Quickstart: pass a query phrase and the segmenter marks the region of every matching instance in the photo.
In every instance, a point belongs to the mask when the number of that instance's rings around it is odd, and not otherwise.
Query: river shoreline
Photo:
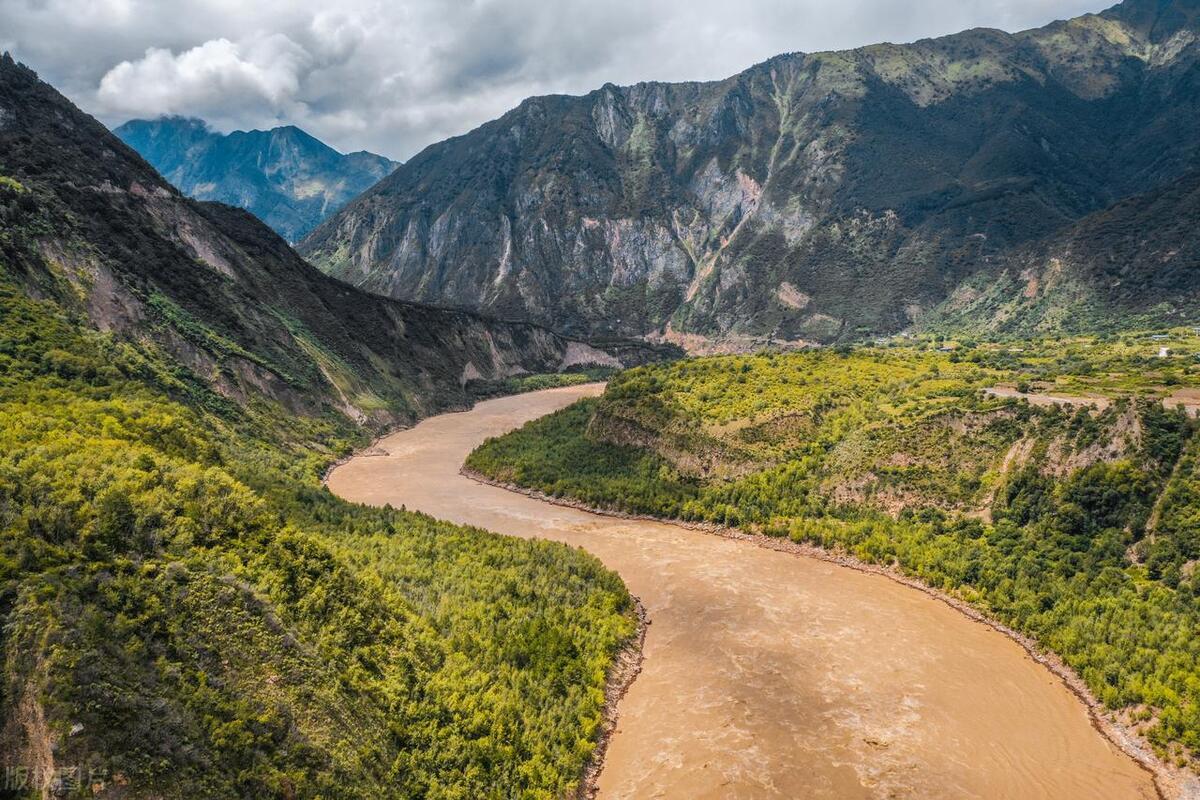
[[[969,619],[988,627],[1019,645],[1029,657],[1050,671],[1084,705],[1093,728],[1150,775],[1160,800],[1200,800],[1200,779],[1158,757],[1144,738],[1113,717],[1075,671],[1055,654],[1042,648],[1035,640],[990,617],[965,601],[929,586],[892,568],[866,562],[845,553],[830,550],[808,543],[798,543],[788,539],[770,537],[710,523],[691,522],[596,507],[568,498],[554,497],[526,487],[494,480],[483,474],[464,466],[459,470],[462,476],[478,483],[518,493],[550,504],[611,518],[668,524],[737,541],[745,541],[762,548],[830,563],[870,575],[877,575],[918,591],[945,604]]]
[[[566,800],[593,800],[599,792],[599,778],[604,766],[607,749],[619,721],[621,701],[641,671],[644,658],[645,638],[650,621],[644,606],[639,598],[631,594],[636,625],[635,631],[628,642],[618,651],[609,669],[605,689],[605,701],[602,715],[600,732],[592,754],[585,765],[578,788]]]

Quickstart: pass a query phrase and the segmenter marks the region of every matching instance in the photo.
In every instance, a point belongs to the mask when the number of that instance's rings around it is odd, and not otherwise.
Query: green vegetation
[[[663,458],[651,452],[632,447],[591,440],[581,435],[594,413],[598,401],[586,398],[558,412],[539,419],[508,435],[491,439],[469,456],[467,466],[497,480],[535,489],[556,497],[569,497],[589,504],[632,513],[646,513],[677,516],[685,501],[695,499],[700,489],[698,481],[683,481]]]
[[[35,754],[53,750],[54,767],[78,768],[109,782],[127,782],[122,796],[333,798],[556,798],[571,790],[595,744],[607,665],[633,630],[630,598],[618,578],[582,552],[543,542],[512,540],[400,510],[357,507],[335,499],[317,480],[322,468],[366,437],[341,417],[298,418],[259,398],[235,406],[149,345],[135,345],[86,329],[60,308],[0,283],[0,633],[4,667],[0,704],[9,727],[0,736],[5,762],[48,767]],[[71,795],[92,796],[86,784]]]
[[[614,377],[602,398],[582,402],[485,444],[468,459],[468,466],[493,478],[623,511],[728,525],[847,552],[867,562],[889,565],[973,604],[1062,656],[1106,705],[1137,726],[1164,755],[1182,762],[1200,757],[1200,581],[1194,566],[1200,561],[1200,437],[1193,419],[1161,398],[1200,382],[1195,332],[1177,330],[1152,336],[991,345],[933,340],[889,347],[709,358],[633,370]],[[1019,385],[1028,392],[1096,396],[1094,406],[1069,403],[1038,405],[984,391],[991,387]],[[1160,346],[1171,346],[1174,356],[1157,358]]]
[[[21,194],[26,191],[25,187],[18,181],[10,177],[4,175],[0,175],[0,189],[17,194]]]
[[[7,798],[24,775],[28,797],[59,796],[45,785],[63,769],[68,796],[93,797],[92,778],[106,783],[105,796],[215,798],[559,798],[576,786],[597,739],[607,667],[636,627],[631,600],[620,580],[588,555],[559,545],[512,540],[400,510],[362,508],[340,501],[319,484],[321,470],[382,429],[471,402],[461,376],[546,371],[561,363],[569,344],[545,329],[374,297],[322,276],[247,212],[185,199],[93,119],[5,54],[0,72],[0,188],[0,764]]]

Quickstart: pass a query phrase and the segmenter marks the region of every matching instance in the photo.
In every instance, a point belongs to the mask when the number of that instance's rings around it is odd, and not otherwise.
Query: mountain
[[[601,729],[607,669],[635,631],[634,603],[619,578],[582,550],[462,528],[402,510],[341,502],[320,484],[321,472],[382,428],[471,402],[471,379],[500,380],[613,357],[537,327],[375,297],[324,276],[293,253],[283,240],[246,211],[185,198],[121,141],[5,54],[0,60],[0,760],[6,797],[189,798],[351,798],[566,797],[577,789]],[[626,358],[646,350],[624,345]]]
[[[586,95],[536,97],[470,133],[429,147],[317,228],[299,246],[300,252],[328,273],[385,296],[456,304],[539,321],[562,330],[676,337],[842,340],[895,332],[918,322],[965,284],[985,281],[997,265],[1129,197],[1165,187],[1200,167],[1200,139],[1193,122],[1200,111],[1200,4],[1195,0],[1130,0],[1112,9],[1016,34],[981,29],[905,45],[883,44],[842,52],[782,55],[720,82],[605,86]],[[1195,280],[1189,276],[1176,287],[1194,293]]]
[[[1200,240],[1194,222],[1200,218],[1200,172],[1191,172],[1165,186],[1118,202],[1002,259],[990,270],[982,271],[956,288],[950,297],[921,320],[920,327],[941,332],[977,332],[985,335],[1036,336],[1085,330],[1107,332],[1134,327],[1149,328],[1169,326],[1200,319]]]
[[[320,222],[389,173],[398,165],[385,157],[363,151],[344,155],[294,126],[279,127],[266,131],[237,131],[224,135],[211,130],[202,120],[177,117],[166,117],[154,120],[130,120],[113,132],[152,164],[169,181],[187,195],[200,200],[215,200],[248,210],[289,241],[298,241]]]
[[[380,298],[327,277],[298,257],[281,238],[244,210],[185,198],[135,153],[29,71],[7,59],[0,70],[0,173],[23,188],[0,241],[6,269],[33,296],[54,298],[98,328],[132,339],[151,339],[222,394],[237,401],[266,396],[297,413],[318,414],[331,408],[374,428],[409,421],[436,409],[468,403],[467,378],[501,379],[514,374],[552,372],[567,361],[611,363],[611,357],[535,325],[503,323],[470,314]]]

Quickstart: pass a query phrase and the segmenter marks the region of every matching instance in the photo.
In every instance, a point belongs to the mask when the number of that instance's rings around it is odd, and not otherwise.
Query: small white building
[[[1162,359],[1168,358],[1170,355],[1170,348],[1165,346],[1159,348],[1158,357]]]

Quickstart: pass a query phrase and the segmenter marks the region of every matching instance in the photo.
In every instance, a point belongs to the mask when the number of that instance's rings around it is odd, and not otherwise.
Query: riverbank
[[[1160,800],[1200,800],[1200,778],[1159,758],[1144,738],[1115,718],[1091,691],[1081,677],[1055,654],[1042,648],[1035,640],[998,621],[961,599],[931,587],[895,569],[863,561],[847,554],[828,550],[812,544],[772,537],[709,523],[700,523],[624,512],[592,506],[568,498],[556,497],[519,485],[496,481],[483,474],[465,467],[459,469],[462,476],[478,483],[511,491],[554,505],[612,518],[669,524],[733,540],[749,542],[761,548],[819,560],[867,574],[882,576],[899,584],[919,591],[947,605],[973,621],[989,627],[1019,645],[1028,656],[1051,672],[1085,705],[1093,728],[1151,775]]]
[[[599,792],[599,778],[604,767],[607,750],[619,720],[621,702],[642,669],[646,633],[650,623],[649,617],[640,599],[631,594],[636,622],[635,633],[626,644],[616,655],[608,673],[605,690],[605,699],[600,731],[592,755],[585,766],[578,789],[567,800],[593,800]]]

